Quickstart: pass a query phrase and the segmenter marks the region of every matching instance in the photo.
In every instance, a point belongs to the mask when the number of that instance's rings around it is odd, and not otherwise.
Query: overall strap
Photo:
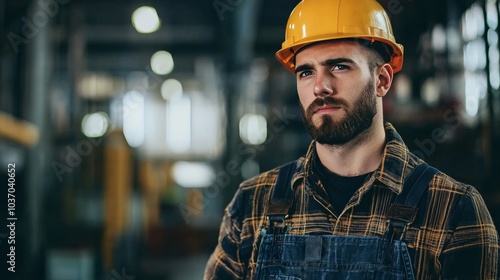
[[[397,239],[402,240],[407,228],[414,220],[418,211],[418,207],[417,206],[421,198],[428,188],[430,182],[439,171],[435,168],[430,166],[423,162],[416,166],[406,179],[403,185],[402,191],[396,198],[395,202],[389,208],[387,217],[388,219],[388,233],[391,240]]]
[[[268,225],[270,230],[279,229],[284,230],[286,226],[285,220],[293,203],[294,194],[291,185],[292,178],[294,173],[296,169],[297,161],[293,161],[280,167],[277,179],[266,211],[266,215],[268,219]]]

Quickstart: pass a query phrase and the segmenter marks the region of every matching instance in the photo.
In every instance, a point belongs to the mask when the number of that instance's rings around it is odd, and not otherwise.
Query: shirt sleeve
[[[471,187],[469,192],[464,195],[452,220],[456,227],[448,244],[443,248],[443,252],[440,259],[442,266],[441,279],[498,279],[498,256],[499,250],[498,239],[498,235],[489,212],[482,198],[475,188]]]
[[[241,192],[239,190],[225,211],[220,228],[218,243],[214,251],[209,259],[205,269],[204,280],[219,279],[242,279],[245,272],[245,268],[239,257],[239,253],[241,245],[241,241],[240,237],[241,231],[241,220],[238,216],[242,214],[241,203]]]

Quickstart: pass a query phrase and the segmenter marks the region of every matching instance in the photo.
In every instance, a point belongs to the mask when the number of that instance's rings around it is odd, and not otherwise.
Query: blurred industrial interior
[[[310,140],[301,122],[294,78],[274,58],[274,53],[280,48],[288,15],[299,0],[209,0],[166,1],[106,0],[0,0],[0,144],[1,212],[0,243],[1,279],[85,280],[90,279],[201,279],[205,263],[216,243],[222,212],[241,181],[300,156],[305,152]],[[500,227],[500,111],[499,0],[446,0],[382,0],[381,4],[388,10],[397,40],[405,46],[405,63],[402,71],[396,75],[393,88],[385,99],[385,118],[395,125],[413,152],[456,179],[476,186],[483,195],[496,222]],[[7,272],[6,260],[8,251],[6,222],[7,208],[8,163],[15,163],[16,273]]]

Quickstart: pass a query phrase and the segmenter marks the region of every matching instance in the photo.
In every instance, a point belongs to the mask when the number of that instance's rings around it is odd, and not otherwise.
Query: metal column
[[[42,0],[33,0],[28,15],[28,19],[37,20],[35,35],[30,40],[27,44],[27,79],[26,95],[28,103],[28,119],[38,127],[40,132],[40,138],[38,144],[33,148],[29,150],[26,178],[26,208],[24,217],[27,230],[25,234],[27,235],[23,272],[27,276],[21,279],[32,279],[40,276],[43,263],[42,243],[44,244],[45,235],[43,209],[44,190],[48,183],[50,160],[50,127],[48,118],[49,96],[49,87],[52,70],[51,49],[50,45],[51,19],[42,8]],[[41,17],[46,14],[46,20],[36,19],[37,15]]]
[[[238,1],[239,5],[234,10],[231,15],[230,30],[230,42],[228,48],[227,72],[225,88],[226,111],[227,119],[226,136],[227,148],[223,158],[223,167],[236,164],[239,169],[241,165],[242,158],[238,150],[241,141],[239,136],[240,100],[240,96],[244,91],[242,90],[245,83],[245,79],[249,76],[250,67],[253,56],[253,49],[254,45],[260,0],[247,0],[243,1]],[[226,204],[232,196],[235,188],[240,182],[242,176],[231,174],[230,188],[226,191],[224,199],[224,204]]]

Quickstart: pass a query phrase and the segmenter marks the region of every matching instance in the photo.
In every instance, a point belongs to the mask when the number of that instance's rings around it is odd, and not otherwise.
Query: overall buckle
[[[402,241],[406,233],[408,226],[412,223],[410,222],[402,221],[398,220],[388,219],[387,222],[388,223],[387,227],[386,232],[392,244],[392,241],[397,240]]]
[[[288,218],[288,215],[268,215],[267,218],[268,230],[270,233],[277,234],[283,234],[289,231],[290,227],[286,225],[286,218]]]

